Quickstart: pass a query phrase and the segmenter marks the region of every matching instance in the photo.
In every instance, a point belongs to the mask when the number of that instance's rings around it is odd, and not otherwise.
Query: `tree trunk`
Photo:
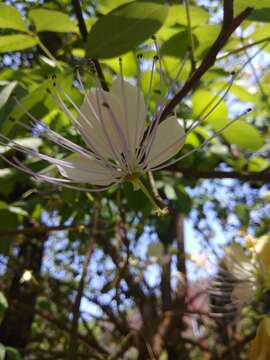
[[[31,332],[31,327],[35,313],[35,306],[38,293],[38,285],[35,280],[32,280],[25,282],[20,281],[25,270],[31,271],[34,279],[38,279],[40,276],[45,241],[47,236],[43,234],[34,238],[24,238],[24,240],[20,246],[14,267],[14,258],[9,264],[10,269],[9,270],[12,275],[11,285],[6,292],[6,296],[8,300],[9,306],[5,314],[2,322],[0,326],[0,342],[7,346],[11,346],[21,350],[25,348]]]

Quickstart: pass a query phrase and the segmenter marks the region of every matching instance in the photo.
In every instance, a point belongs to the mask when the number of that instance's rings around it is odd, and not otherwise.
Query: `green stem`
[[[136,179],[131,181],[136,188],[141,190],[149,200],[153,206],[157,215],[160,216],[166,215],[168,213],[168,209],[166,208],[162,209],[158,206],[146,187],[143,183],[139,178]]]
[[[151,203],[156,210],[160,210],[160,209],[157,205],[153,198],[146,187],[140,179],[137,179],[133,181],[132,182],[137,185],[140,190],[144,193]]]
[[[38,44],[39,46],[47,56],[51,60],[52,60],[59,69],[61,71],[63,71],[63,67],[55,58],[47,48],[41,41],[38,37]]]

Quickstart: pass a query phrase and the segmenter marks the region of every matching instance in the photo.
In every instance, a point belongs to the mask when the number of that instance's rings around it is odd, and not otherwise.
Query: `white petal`
[[[139,145],[144,133],[145,122],[146,116],[146,108],[143,94],[137,87],[132,85],[128,82],[120,79],[116,79],[112,84],[111,88],[111,92],[115,97],[119,99],[122,108],[122,112],[125,116],[120,119],[121,123],[121,127],[128,141],[129,146],[133,155],[136,149]]]
[[[167,160],[174,156],[181,149],[184,144],[185,140],[184,131],[183,127],[180,125],[179,120],[174,116],[166,118],[163,122],[161,122],[158,126],[154,140],[150,151],[148,155],[147,164],[152,168],[158,165],[163,163]]]
[[[117,98],[112,95],[111,93],[103,91],[99,91],[97,96],[96,88],[87,94],[88,99],[85,98],[80,110],[84,116],[80,115],[78,121],[81,126],[81,134],[86,143],[95,147],[102,156],[112,158],[112,153],[111,144],[119,153],[123,153],[123,146],[112,120],[112,118],[107,108],[102,105],[103,103],[107,103],[113,113],[117,123],[121,123],[123,117],[122,108]]]
[[[69,166],[57,166],[58,169],[62,176],[70,179],[75,182],[85,183],[89,183],[95,185],[108,185],[116,181],[113,173],[108,169],[100,164],[97,160],[93,159],[92,160],[81,155],[76,155],[65,159],[69,164]]]

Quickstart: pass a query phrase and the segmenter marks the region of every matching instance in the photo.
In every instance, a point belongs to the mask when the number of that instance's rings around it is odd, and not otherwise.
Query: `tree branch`
[[[233,0],[223,0],[223,9],[224,13],[223,18],[223,26],[225,26],[233,21],[234,17],[233,12]]]
[[[69,352],[68,356],[70,360],[77,360],[78,344],[78,327],[80,315],[80,308],[87,276],[88,269],[94,245],[94,240],[92,236],[89,240],[87,250],[83,264],[82,274],[80,279],[77,293],[73,309],[73,315],[70,335]],[[92,223],[94,234],[97,227],[99,213],[97,209],[94,213],[93,224]]]
[[[270,182],[270,171],[265,172],[253,173],[244,171],[240,172],[234,171],[209,170],[199,170],[192,168],[185,168],[176,164],[168,167],[165,171],[177,172],[181,173],[184,177],[188,177],[198,179],[223,179],[228,178],[235,179],[243,181],[257,181]]]
[[[159,121],[163,121],[174,109],[187,94],[197,85],[201,78],[214,64],[217,56],[219,52],[224,46],[231,35],[236,29],[245,19],[248,15],[251,12],[252,8],[247,8],[237,16],[233,19],[232,14],[233,0],[224,0],[224,6],[223,25],[221,30],[216,40],[213,44],[206,55],[201,64],[198,68],[186,82],[180,90],[173,98],[164,108]]]
[[[72,5],[77,19],[80,32],[84,41],[84,43],[86,43],[88,34],[86,25],[83,17],[82,10],[80,2],[80,0],[70,0],[72,1]],[[97,59],[93,59],[94,64],[103,89],[106,91],[110,90],[109,89],[107,84],[99,62]]]

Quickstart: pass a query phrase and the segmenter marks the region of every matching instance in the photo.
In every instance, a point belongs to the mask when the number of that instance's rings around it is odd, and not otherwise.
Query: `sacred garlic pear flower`
[[[224,262],[227,270],[233,277],[234,281],[234,289],[232,294],[232,298],[241,305],[245,303],[249,303],[261,297],[266,290],[270,288],[270,266],[269,258],[270,240],[268,236],[263,236],[259,238],[255,239],[250,236],[246,236],[246,246],[244,249],[239,243],[233,243],[225,249],[226,256],[225,254]]]
[[[161,99],[161,90],[156,107],[156,111],[152,119],[148,117],[147,107],[142,93],[139,86],[135,86],[126,81],[123,76],[122,65],[120,60],[120,76],[111,83],[110,91],[103,91],[98,78],[96,79],[96,87],[87,92],[79,73],[77,79],[84,97],[82,105],[78,106],[59,84],[54,75],[52,81],[52,88],[47,90],[55,102],[68,118],[82,138],[84,145],[80,145],[69,140],[51,129],[43,122],[37,119],[14,97],[16,104],[29,118],[28,122],[17,121],[16,123],[28,130],[34,135],[40,136],[69,151],[70,155],[61,160],[56,156],[50,156],[24,146],[0,133],[0,144],[14,149],[26,155],[44,160],[58,168],[59,176],[53,176],[49,174],[35,172],[18,159],[10,159],[0,152],[0,157],[11,165],[31,175],[37,179],[73,189],[96,192],[105,190],[116,184],[127,181],[132,183],[135,190],[141,189],[156,208],[155,202],[140,178],[148,172],[162,169],[182,159],[206,145],[215,137],[239,117],[231,121],[203,142],[200,146],[189,151],[181,156],[175,157],[183,146],[187,135],[203,122],[222,100],[218,100],[203,118],[194,120],[186,133],[175,113],[164,119],[161,114],[165,106]],[[158,59],[156,55],[153,60],[152,73],[149,88],[151,92],[154,65]]]
[[[55,132],[42,122],[34,118],[32,114],[27,111],[20,102],[16,99],[17,104],[30,118],[32,124],[20,123],[20,125],[70,151],[71,155],[64,159],[59,159],[43,154],[31,149],[24,147],[0,133],[0,139],[2,144],[11,146],[17,150],[29,155],[45,160],[56,167],[59,172],[59,177],[54,177],[34,172],[17,159],[12,161],[6,158],[1,154],[0,156],[17,168],[34,176],[38,179],[60,185],[85,191],[102,191],[121,182],[128,181],[132,182],[135,189],[141,188],[150,199],[149,193],[139,178],[148,171],[165,167],[168,160],[178,153],[185,143],[185,133],[179,119],[174,115],[168,117],[162,122],[157,114],[148,127],[146,126],[147,110],[143,95],[140,89],[120,77],[113,82],[109,91],[104,91],[100,86],[84,93],[84,98],[82,106],[78,107],[64,90],[54,81],[54,88],[48,91],[60,108],[67,116],[83,139],[85,146],[76,144]],[[66,105],[63,98],[67,99],[78,113],[77,119]],[[97,188],[82,187],[75,184],[88,184],[97,186]]]

